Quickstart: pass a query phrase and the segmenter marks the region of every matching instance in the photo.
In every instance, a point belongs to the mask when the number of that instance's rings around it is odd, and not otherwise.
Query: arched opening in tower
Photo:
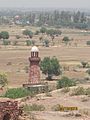
[[[3,120],[10,120],[11,118],[10,113],[9,115],[8,113],[4,115]]]

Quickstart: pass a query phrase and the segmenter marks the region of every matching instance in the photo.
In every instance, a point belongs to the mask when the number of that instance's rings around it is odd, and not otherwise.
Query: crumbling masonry
[[[20,109],[19,109],[17,101],[10,100],[4,99],[0,99],[0,120],[18,120],[18,118],[20,114]]]

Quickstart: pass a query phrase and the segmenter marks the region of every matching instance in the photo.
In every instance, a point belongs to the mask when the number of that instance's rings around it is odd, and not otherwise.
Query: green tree
[[[47,75],[47,79],[51,80],[54,75],[57,76],[61,74],[61,67],[57,58],[55,57],[49,58],[51,57],[46,57],[41,61],[40,66],[41,69],[43,74]]]
[[[90,41],[87,41],[86,45],[87,44],[89,47],[90,45]]]
[[[3,87],[8,84],[7,77],[8,76],[4,73],[0,73],[0,85]]]
[[[9,33],[6,31],[2,31],[0,34],[0,38],[5,39],[9,39]]]
[[[37,30],[35,33],[35,35],[39,35],[40,31]]]
[[[83,67],[84,69],[88,63],[87,61],[82,61],[81,63]]]
[[[3,45],[6,45],[4,46],[9,45],[11,44],[11,41],[7,40],[3,40]]]
[[[33,32],[29,30],[24,30],[23,33],[23,35],[29,36],[31,39],[33,36]]]
[[[31,41],[32,40],[26,40],[26,45],[29,46],[32,44]]]
[[[63,40],[63,42],[67,45],[70,40],[68,37],[64,37]]]
[[[44,42],[45,47],[49,47],[49,40],[45,39]]]
[[[44,27],[43,26],[40,30],[40,32],[43,33],[41,34],[46,33],[47,29]]]

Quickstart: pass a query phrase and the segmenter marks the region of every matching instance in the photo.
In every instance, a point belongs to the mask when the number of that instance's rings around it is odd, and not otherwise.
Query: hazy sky
[[[0,7],[53,7],[68,8],[90,8],[90,0],[0,0]]]

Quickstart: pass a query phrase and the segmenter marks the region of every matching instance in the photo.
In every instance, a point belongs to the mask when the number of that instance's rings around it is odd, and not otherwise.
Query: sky
[[[47,7],[54,8],[58,7],[56,8],[82,8],[89,9],[90,7],[90,0],[0,0],[0,7],[30,7],[35,8],[33,7],[39,8],[37,7],[41,8],[45,7],[46,8]]]

